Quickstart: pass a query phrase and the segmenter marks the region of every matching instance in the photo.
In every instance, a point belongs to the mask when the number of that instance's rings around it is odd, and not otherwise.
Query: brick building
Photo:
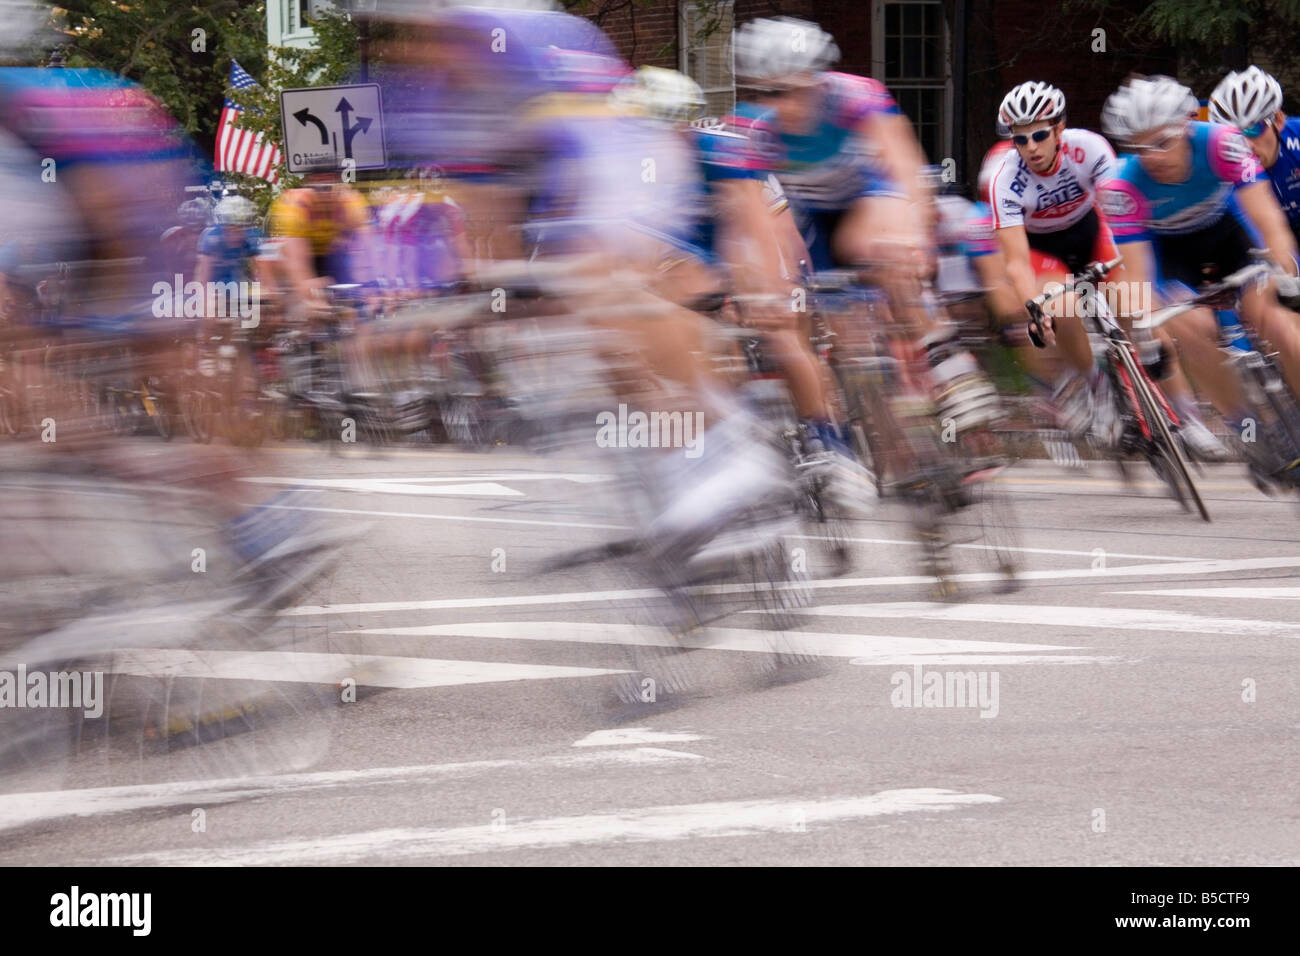
[[[734,26],[759,16],[790,15],[816,21],[835,36],[843,57],[838,68],[884,81],[917,127],[919,138],[933,162],[954,158],[961,181],[971,180],[984,152],[994,141],[993,118],[1003,93],[1017,82],[1040,78],[1061,87],[1067,96],[1070,123],[1096,129],[1103,101],[1131,71],[1178,73],[1178,52],[1140,35],[1126,24],[1146,6],[1141,0],[1121,0],[1104,5],[1106,16],[1080,0],[562,0],[566,9],[596,21],[634,65],[652,64],[684,70],[702,83],[714,114],[724,113],[735,101],[729,34]],[[310,16],[322,4],[371,9],[385,0],[267,0],[268,42],[300,45],[312,43]],[[432,9],[448,0],[427,0]]]
[[[784,14],[814,20],[834,35],[843,55],[838,69],[877,78],[887,84],[918,129],[918,135],[933,161],[954,157],[960,179],[972,178],[982,155],[995,140],[993,117],[1004,92],[1018,82],[1034,78],[1052,82],[1066,92],[1070,123],[1097,129],[1102,103],[1129,72],[1177,72],[1177,52],[1126,32],[1125,19],[1144,4],[1124,4],[1108,17],[1056,0],[731,0],[583,0],[570,8],[595,20],[635,65],[652,64],[683,69],[702,83],[716,111],[730,105],[734,98],[729,45],[730,28],[754,17]],[[697,23],[715,18],[717,29],[701,41]]]

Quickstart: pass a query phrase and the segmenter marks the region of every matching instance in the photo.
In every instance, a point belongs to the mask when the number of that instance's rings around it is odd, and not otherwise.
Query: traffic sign
[[[282,90],[280,100],[288,171],[302,173],[323,167],[341,169],[351,159],[354,169],[381,169],[387,165],[382,122],[382,101],[379,84],[353,85]]]

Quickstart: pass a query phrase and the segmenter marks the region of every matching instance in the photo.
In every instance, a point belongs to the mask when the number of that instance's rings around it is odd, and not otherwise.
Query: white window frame
[[[730,31],[722,27],[710,38],[709,43],[715,42],[719,37],[725,36],[727,44],[727,79],[725,83],[706,85],[699,76],[690,71],[691,61],[690,53],[693,48],[694,19],[692,15],[698,9],[697,4],[683,0],[678,6],[678,70],[696,80],[707,97],[711,94],[728,94],[733,108],[736,99],[735,86],[734,53],[730,41]],[[732,28],[735,24],[735,0],[724,0],[730,8]]]
[[[872,0],[872,77],[889,85],[891,91],[909,89],[939,89],[943,91],[939,143],[940,155],[927,157],[930,163],[937,163],[953,155],[953,109],[952,40],[951,29],[944,12],[942,0]],[[943,78],[941,83],[924,80],[911,81],[894,79],[886,80],[885,23],[885,7],[891,4],[901,6],[918,5],[931,5],[939,8],[944,31],[942,44]]]

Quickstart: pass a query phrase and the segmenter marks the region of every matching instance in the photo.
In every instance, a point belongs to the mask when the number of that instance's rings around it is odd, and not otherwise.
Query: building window
[[[731,36],[734,25],[734,0],[723,0],[701,8],[699,4],[683,2],[679,6],[679,69],[700,84],[707,101],[705,115],[720,117],[732,112],[735,101],[734,71]]]
[[[305,33],[311,31],[311,23],[315,7],[319,6],[319,2],[313,2],[313,0],[282,0],[284,12],[283,22],[285,35],[291,35]]]
[[[951,152],[951,89],[949,37],[941,0],[876,0],[873,4],[873,75],[888,86],[903,112],[911,119],[922,147],[931,161],[938,162]]]

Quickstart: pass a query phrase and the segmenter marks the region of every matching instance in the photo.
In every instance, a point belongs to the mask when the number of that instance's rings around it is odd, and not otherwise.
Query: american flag
[[[263,133],[237,128],[236,121],[242,110],[236,103],[227,97],[224,103],[217,134],[215,154],[215,167],[217,171],[231,171],[253,175],[273,183],[278,180],[278,165],[281,159],[281,152],[278,145],[265,141]],[[232,59],[230,75],[230,86],[237,90],[258,86],[253,78]]]

